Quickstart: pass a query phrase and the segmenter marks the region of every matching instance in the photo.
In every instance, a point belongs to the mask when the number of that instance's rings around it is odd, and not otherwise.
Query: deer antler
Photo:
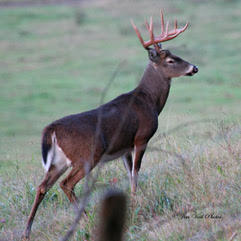
[[[141,43],[146,50],[149,46],[154,45],[155,49],[159,52],[160,52],[160,47],[158,44],[158,43],[167,41],[173,39],[186,30],[188,26],[188,22],[183,28],[177,28],[177,20],[175,20],[174,25],[174,29],[170,31],[168,29],[168,24],[169,26],[168,20],[166,25],[165,27],[163,13],[164,12],[160,11],[161,21],[161,34],[156,37],[154,36],[153,29],[153,21],[151,16],[150,21],[150,25],[146,20],[146,27],[149,32],[150,36],[150,40],[146,41],[144,41],[138,29],[135,25],[132,19],[131,22],[131,23]]]

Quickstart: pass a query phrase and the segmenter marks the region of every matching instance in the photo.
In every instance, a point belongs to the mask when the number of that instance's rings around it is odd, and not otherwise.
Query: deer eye
[[[174,60],[172,59],[168,59],[167,62],[169,64],[174,64]]]

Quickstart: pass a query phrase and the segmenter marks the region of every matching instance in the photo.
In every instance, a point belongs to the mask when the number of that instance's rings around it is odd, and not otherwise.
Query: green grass
[[[0,239],[9,240],[19,240],[33,201],[36,187],[45,175],[41,165],[40,144],[41,131],[45,125],[62,116],[87,110],[98,106],[102,92],[118,65],[125,61],[106,95],[105,102],[134,88],[139,80],[148,61],[146,53],[141,46],[130,24],[130,17],[145,33],[144,20],[153,14],[156,27],[159,22],[159,9],[164,8],[166,17],[172,20],[176,17],[182,25],[187,20],[191,23],[189,29],[178,38],[162,45],[177,55],[199,66],[199,73],[193,77],[174,79],[167,104],[159,119],[159,130],[149,145],[157,151],[149,151],[144,158],[139,180],[139,189],[136,197],[130,200],[128,207],[128,217],[126,229],[126,240],[227,240],[236,232],[236,239],[240,238],[240,202],[241,114],[240,110],[241,100],[240,42],[241,6],[240,1],[190,1],[127,1],[106,1],[87,3],[79,7],[67,6],[55,6],[12,8],[0,8],[0,182]],[[74,213],[60,188],[55,184],[39,209],[33,227],[32,240],[56,240],[64,234],[74,218]],[[106,165],[101,172],[93,197],[88,207],[89,219],[81,220],[78,231],[72,240],[93,240],[92,231],[99,201],[99,193],[109,186],[115,176],[118,180],[116,185],[129,195],[128,178],[120,160]],[[184,211],[192,217],[196,213],[214,213],[223,216],[222,220],[200,219],[191,218],[187,220],[179,218]],[[165,136],[159,134],[169,131],[179,124],[213,118],[213,121],[191,124]],[[79,195],[83,189],[83,181],[76,188]],[[184,162],[177,157],[177,153],[185,158]],[[158,149],[162,148],[169,152],[164,152]]]

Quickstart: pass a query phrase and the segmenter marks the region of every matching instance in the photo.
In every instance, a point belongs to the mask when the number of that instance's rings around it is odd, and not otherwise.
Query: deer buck
[[[197,67],[174,55],[170,51],[162,49],[160,43],[166,41],[173,39],[186,30],[188,26],[188,23],[182,28],[177,28],[177,21],[175,21],[174,30],[168,31],[168,24],[164,24],[163,14],[161,11],[161,34],[154,37],[152,17],[149,25],[146,21],[146,27],[150,35],[150,40],[144,41],[139,31],[132,21],[132,25],[141,43],[148,53],[149,61],[139,85],[133,90],[127,93],[123,94],[111,101],[92,110],[78,114],[70,115],[55,121],[43,129],[42,140],[42,162],[46,172],[43,182],[38,186],[35,199],[23,236],[27,240],[29,237],[32,224],[37,210],[46,193],[54,184],[61,175],[71,166],[72,169],[66,178],[60,182],[60,186],[72,204],[77,201],[74,191],[75,185],[87,174],[86,165],[89,165],[89,171],[93,169],[98,163],[105,162],[122,157],[130,179],[132,193],[136,193],[138,172],[140,170],[142,158],[145,152],[148,142],[158,128],[158,116],[162,110],[168,97],[172,78],[182,76],[191,76],[199,71]]]

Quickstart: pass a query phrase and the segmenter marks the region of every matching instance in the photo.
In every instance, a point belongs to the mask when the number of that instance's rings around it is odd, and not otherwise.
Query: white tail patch
[[[47,155],[47,160],[46,165],[42,160],[43,167],[47,173],[51,165],[53,165],[57,167],[60,170],[64,168],[72,166],[71,165],[71,160],[67,158],[67,157],[59,145],[58,146],[56,135],[54,131],[51,137],[52,141],[52,145]]]
[[[49,172],[48,171],[51,165],[53,159],[55,155],[55,149],[56,137],[55,132],[54,132],[51,137],[52,143],[52,145],[50,149],[47,154],[46,162],[45,164],[43,160],[42,159],[42,163],[45,170],[45,172]]]

